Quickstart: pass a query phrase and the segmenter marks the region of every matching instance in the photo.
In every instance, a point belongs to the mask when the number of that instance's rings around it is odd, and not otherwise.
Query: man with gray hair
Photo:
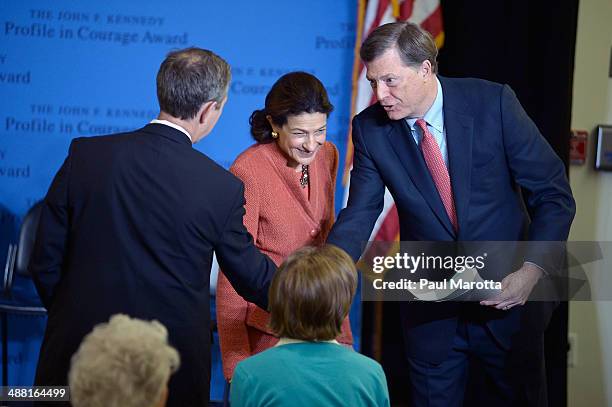
[[[77,352],[72,358],[69,379],[71,402],[74,407],[162,407],[166,405],[168,394],[168,382],[170,375],[176,371],[180,364],[180,358],[177,351],[168,344],[168,334],[166,328],[157,321],[145,321],[131,318],[122,314],[113,315],[109,322],[96,325],[93,331],[85,337]]]
[[[446,78],[437,75],[437,49],[431,36],[417,25],[405,21],[378,26],[364,42],[359,53],[367,69],[366,75],[379,102],[355,116],[352,126],[354,154],[348,202],[329,235],[328,242],[344,249],[357,260],[383,207],[386,186],[394,198],[400,225],[400,241],[566,241],[575,211],[575,205],[563,165],[521,106],[509,86],[471,78]],[[508,274],[501,282],[503,289],[497,297],[478,303],[440,303],[404,302],[399,305],[414,406],[462,406],[469,360],[481,360],[489,385],[478,390],[493,397],[489,404],[508,406],[546,405],[543,357],[543,333],[551,310],[550,304],[526,303],[533,288],[546,272],[545,258],[533,251],[522,259],[518,269]],[[522,204],[520,189],[525,192],[527,211]]]
[[[211,132],[223,111],[230,79],[230,67],[223,59],[208,50],[189,48],[170,53],[161,65],[157,77],[157,92],[160,108],[159,117],[141,129],[128,133],[72,140],[66,160],[55,177],[45,198],[30,268],[38,291],[48,312],[48,321],[40,353],[35,380],[36,385],[66,385],[70,359],[85,335],[116,312],[147,320],[157,319],[167,327],[171,344],[177,349],[184,363],[170,380],[168,405],[172,407],[204,406],[208,404],[210,375],[210,340],[209,283],[213,249],[221,266],[238,293],[265,309],[269,283],[276,269],[273,262],[257,250],[243,224],[244,204],[243,185],[238,179],[191,146]]]

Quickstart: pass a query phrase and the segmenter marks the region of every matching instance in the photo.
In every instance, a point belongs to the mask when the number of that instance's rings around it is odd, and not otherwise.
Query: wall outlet
[[[577,333],[573,332],[568,332],[568,345],[567,362],[567,366],[571,368],[572,367],[576,367],[578,364],[578,352]]]

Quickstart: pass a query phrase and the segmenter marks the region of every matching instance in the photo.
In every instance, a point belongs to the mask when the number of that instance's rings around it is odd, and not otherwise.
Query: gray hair
[[[151,407],[158,402],[171,374],[176,371],[180,363],[178,352],[167,343],[167,329],[160,323],[156,321],[149,322],[132,318],[118,313],[112,317],[108,323],[99,324],[85,337],[78,350],[72,358],[69,376],[69,383],[71,394],[71,401],[74,407]]]
[[[186,120],[194,118],[198,111],[204,103],[211,101],[220,102],[226,97],[231,75],[231,69],[227,62],[211,51],[193,47],[170,52],[161,65],[157,77],[157,94],[160,110],[174,117]]]
[[[379,57],[389,49],[396,48],[403,62],[407,66],[417,66],[426,60],[430,61],[433,73],[437,73],[437,62],[438,50],[430,33],[415,24],[408,22],[394,22],[377,27],[366,39],[363,43],[360,50],[360,57],[366,63],[371,62]]]

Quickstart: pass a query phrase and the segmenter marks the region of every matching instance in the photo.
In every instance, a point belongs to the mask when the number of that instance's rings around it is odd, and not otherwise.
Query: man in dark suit
[[[157,93],[161,111],[158,118],[139,130],[123,134],[76,139],[71,143],[68,156],[54,179],[45,199],[30,269],[38,291],[48,311],[48,321],[36,374],[36,385],[66,385],[70,359],[84,336],[98,323],[106,321],[112,314],[123,313],[135,318],[160,320],[168,329],[171,344],[181,353],[181,368],[170,380],[168,405],[177,407],[206,406],[209,398],[210,356],[209,275],[214,250],[222,268],[239,294],[266,309],[268,287],[275,270],[274,264],[257,250],[243,225],[243,185],[238,179],[191,146],[212,131],[223,110],[231,74],[229,64],[212,52],[194,47],[170,53],[161,65],[157,78]]]
[[[389,189],[398,210],[401,241],[521,241],[528,215],[524,210],[518,187],[525,191],[527,209],[531,217],[526,239],[533,241],[563,241],[567,239],[575,207],[563,165],[529,118],[508,86],[477,79],[451,79],[437,76],[437,49],[430,35],[414,24],[399,22],[381,26],[372,32],[361,47],[361,56],[378,103],[358,114],[353,121],[354,160],[347,207],[342,210],[328,240],[358,259],[382,209],[385,187]],[[504,278],[502,294],[481,303],[443,303],[403,302],[400,309],[414,404],[418,406],[462,406],[467,379],[468,358],[479,358],[489,379],[490,387],[479,391],[492,393],[497,405],[542,405],[546,399],[543,371],[542,336],[546,319],[534,316],[540,312],[540,304],[525,303],[537,281],[549,272],[543,268],[536,250],[522,260],[518,269]],[[532,317],[542,323],[529,322]]]

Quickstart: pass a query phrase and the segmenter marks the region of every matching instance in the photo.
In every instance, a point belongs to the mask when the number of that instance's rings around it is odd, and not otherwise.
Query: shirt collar
[[[186,135],[190,140],[193,143],[192,137],[190,135],[184,128],[179,125],[178,125],[167,120],[154,119],[149,123],[155,124],[159,124],[166,125],[180,131]]]
[[[309,343],[312,341],[308,341],[297,339],[285,337],[281,337],[275,346],[280,346],[289,344],[302,343]],[[331,339],[333,340],[319,341],[314,341],[314,343],[328,343],[339,344],[336,339]]]
[[[431,107],[425,114],[423,118],[428,125],[432,127],[440,133],[442,133],[444,125],[443,120],[443,94],[441,84],[439,80],[436,75],[437,89],[437,94],[435,99]],[[406,120],[410,127],[413,129],[417,118],[411,118]]]

